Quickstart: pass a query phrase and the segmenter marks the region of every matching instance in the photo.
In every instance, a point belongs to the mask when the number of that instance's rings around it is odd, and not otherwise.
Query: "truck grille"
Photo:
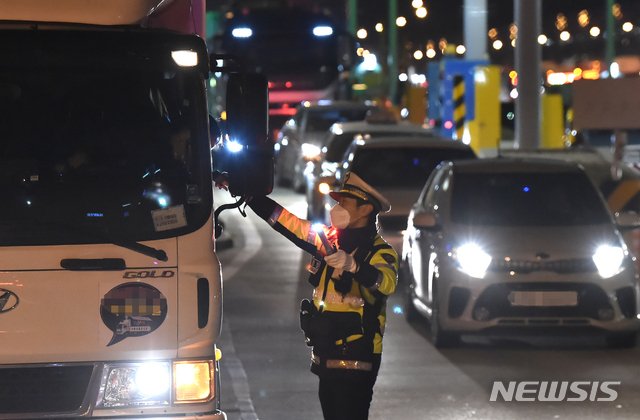
[[[94,365],[69,365],[65,366],[19,367],[0,368],[0,416],[4,414],[43,413],[49,414],[62,413],[75,413],[81,408],[94,369]]]

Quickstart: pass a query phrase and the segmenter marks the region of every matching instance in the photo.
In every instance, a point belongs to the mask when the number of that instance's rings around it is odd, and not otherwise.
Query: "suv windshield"
[[[187,233],[200,227],[209,217],[211,208],[209,143],[206,136],[206,114],[201,79],[194,70],[184,74],[159,66],[104,66],[106,51],[101,51],[100,65],[91,66],[91,57],[84,57],[81,66],[69,66],[78,57],[42,63],[50,57],[65,57],[64,43],[55,44],[56,33],[50,43],[44,35],[38,41],[44,51],[56,51],[50,56],[39,58],[41,65],[22,65],[21,58],[0,64],[0,234],[0,246],[71,244],[106,242],[105,238],[136,241],[158,239]],[[169,229],[159,222],[164,211],[174,214],[180,221]],[[85,52],[79,42],[75,54]],[[100,50],[94,46],[85,50]],[[25,61],[35,59],[25,55]]]
[[[571,173],[461,173],[454,178],[452,195],[451,216],[454,222],[463,224],[501,226],[562,226],[610,223],[610,219],[605,206],[596,189],[585,174]]]

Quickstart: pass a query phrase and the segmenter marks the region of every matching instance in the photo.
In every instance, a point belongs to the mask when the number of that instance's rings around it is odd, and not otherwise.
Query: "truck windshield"
[[[88,58],[75,68],[68,63],[33,66],[15,62],[0,64],[0,241],[0,246],[76,244],[106,242],[104,236],[130,241],[154,240],[184,234],[201,227],[210,215],[212,205],[210,179],[211,162],[206,124],[207,115],[201,78],[193,71],[184,73],[151,66],[91,66]],[[72,46],[60,44],[57,61]]]

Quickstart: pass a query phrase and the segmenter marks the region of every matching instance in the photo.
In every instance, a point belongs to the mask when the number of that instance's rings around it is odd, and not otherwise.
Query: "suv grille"
[[[579,259],[568,259],[545,261],[515,260],[508,261],[502,260],[492,261],[489,270],[494,271],[513,271],[520,274],[525,274],[537,271],[549,271],[561,274],[592,272],[597,271],[595,264],[591,258],[581,258]]]

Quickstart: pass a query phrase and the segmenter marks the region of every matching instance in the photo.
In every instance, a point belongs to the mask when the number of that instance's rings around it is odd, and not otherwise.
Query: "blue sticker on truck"
[[[167,312],[167,300],[159,290],[148,284],[136,282],[120,284],[108,292],[101,301],[101,317],[104,324],[112,331],[113,335],[107,346],[113,345],[127,338],[144,336],[156,330],[165,320]]]

